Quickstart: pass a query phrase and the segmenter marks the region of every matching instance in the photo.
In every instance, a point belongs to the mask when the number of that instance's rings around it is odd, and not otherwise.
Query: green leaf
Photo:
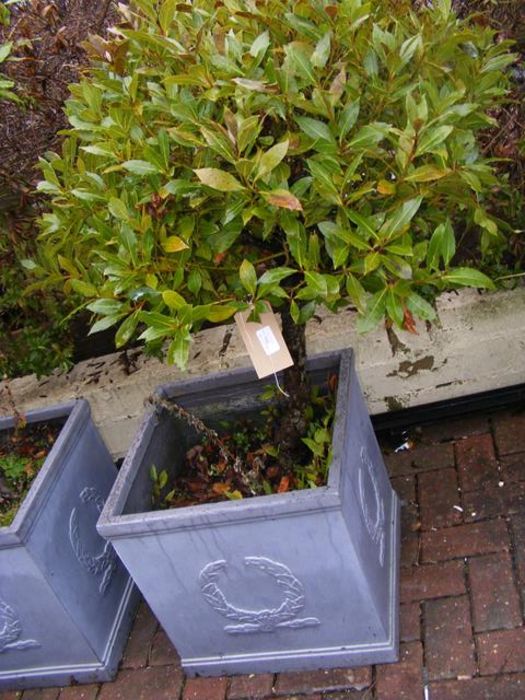
[[[125,314],[123,313],[105,316],[94,323],[89,330],[88,335],[92,335],[99,332],[106,330],[116,324],[122,319]]]
[[[162,298],[165,304],[171,309],[176,310],[187,304],[186,300],[177,292],[173,290],[164,290],[162,293]]]
[[[179,252],[183,250],[188,249],[189,246],[185,243],[185,241],[178,236],[168,236],[163,242],[163,249],[168,253],[174,253]]]
[[[270,172],[277,167],[277,166],[285,157],[288,151],[290,141],[286,140],[277,144],[264,153],[263,153],[258,162],[257,175],[256,179],[257,179]]]
[[[354,149],[359,148],[366,149],[378,145],[389,133],[391,126],[392,125],[381,122],[376,122],[364,126],[359,130],[353,139],[349,142],[348,147]]]
[[[310,58],[310,61],[313,66],[317,68],[324,68],[330,55],[331,41],[331,32],[326,32],[318,42]]]
[[[164,0],[160,6],[159,15],[159,23],[164,33],[167,33],[174,19],[177,3],[178,5],[178,0]]]
[[[124,202],[120,199],[115,197],[111,197],[108,203],[108,209],[111,214],[116,218],[123,221],[127,221],[129,218],[129,214],[128,209]]]
[[[447,168],[442,168],[429,164],[417,168],[404,178],[407,182],[428,182],[440,179],[450,174],[451,170]]]
[[[95,286],[85,281],[77,279],[70,279],[71,286],[74,291],[83,296],[88,297],[93,297],[97,296],[98,292]]]
[[[366,298],[367,296],[365,291],[361,284],[353,274],[348,273],[346,279],[346,290],[349,297],[360,313],[364,313],[366,305]]]
[[[413,291],[407,298],[407,306],[412,313],[423,320],[433,320],[437,316],[435,310],[425,299]]]
[[[346,213],[349,219],[358,226],[358,228],[366,234],[367,238],[378,238],[377,230],[373,222],[370,218],[364,216],[353,210],[348,209]]]
[[[224,192],[237,191],[245,189],[241,183],[233,176],[229,173],[220,169],[214,168],[202,168],[200,169],[195,169],[194,172],[202,183],[213,189]]]
[[[401,257],[391,254],[382,254],[381,260],[385,268],[394,275],[401,279],[408,280],[412,279],[412,268],[410,264]]]
[[[389,317],[400,327],[402,326],[404,319],[404,312],[403,307],[399,299],[391,287],[387,293],[385,306]]]
[[[415,155],[418,156],[432,151],[437,147],[441,146],[448,136],[449,136],[455,127],[445,125],[443,126],[429,128],[424,131],[419,141]]]
[[[259,54],[264,54],[270,43],[270,39],[269,32],[265,31],[256,38],[253,42],[250,48],[249,53],[255,58],[259,56]]]
[[[119,327],[115,335],[115,345],[117,349],[125,345],[132,337],[136,329],[138,322],[138,312],[135,312],[127,317]]]
[[[436,227],[429,242],[426,260],[429,267],[436,270],[439,269],[439,259],[442,259],[446,268],[455,254],[456,246],[454,232],[451,223],[448,221]]]
[[[360,101],[356,100],[347,104],[341,112],[338,121],[338,132],[339,140],[343,141],[346,136],[356,123],[360,109]]]
[[[483,74],[492,71],[501,70],[509,65],[513,63],[519,58],[518,54],[509,54],[505,53],[488,59],[484,64],[480,72]]]
[[[278,267],[266,271],[259,279],[259,285],[272,285],[280,283],[284,279],[297,272],[294,269],[285,267]]]
[[[188,329],[187,331],[178,332],[176,336],[170,344],[167,353],[167,360],[168,364],[175,364],[181,369],[185,369],[188,361],[191,339]]]
[[[312,292],[315,296],[326,297],[328,293],[328,286],[324,275],[316,272],[306,271],[304,275],[307,286]]]
[[[241,264],[239,270],[239,274],[241,283],[247,292],[252,295],[255,294],[256,289],[257,285],[257,275],[255,269],[253,265],[249,260],[245,259]]]
[[[451,269],[441,276],[441,279],[454,285],[467,286],[481,288],[494,289],[495,285],[491,279],[481,272],[472,268],[467,268],[462,267]]]
[[[405,40],[401,46],[399,54],[401,61],[401,66],[403,66],[411,60],[417,50],[423,46],[423,42],[422,38],[420,34],[419,34]]]
[[[312,139],[326,141],[330,143],[335,143],[335,139],[328,125],[322,121],[307,117],[296,116],[296,122],[304,133]]]
[[[288,44],[284,47],[286,53],[299,75],[307,80],[311,83],[315,83],[315,75],[312,69],[312,65],[307,52],[308,45],[295,41]]]
[[[13,44],[12,42],[7,42],[1,45],[0,46],[0,63],[4,62],[5,60],[9,55],[11,51]]]
[[[380,235],[388,238],[395,234],[403,231],[418,211],[423,199],[422,195],[405,202],[393,215],[386,220],[380,230]]]
[[[210,308],[206,315],[207,320],[214,323],[220,323],[230,318],[237,310],[237,308],[233,306],[223,305],[215,305],[210,307]]]
[[[383,318],[385,313],[387,288],[383,288],[383,289],[375,293],[369,300],[367,304],[364,316],[357,320],[356,328],[359,333],[364,333],[374,329],[378,325],[379,321]]]
[[[134,174],[141,175],[145,175],[156,174],[161,172],[159,168],[151,163],[147,161],[143,160],[129,160],[122,163],[122,167]]]
[[[118,313],[123,311],[123,303],[117,300],[113,299],[105,298],[101,298],[103,299],[98,299],[87,306],[89,310],[97,314],[106,316],[109,315],[114,315]]]
[[[381,256],[379,252],[375,251],[367,255],[364,260],[364,274],[365,276],[374,271],[378,268],[381,263]]]

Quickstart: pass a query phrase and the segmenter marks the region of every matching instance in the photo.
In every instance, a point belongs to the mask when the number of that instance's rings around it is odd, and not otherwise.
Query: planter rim
[[[0,549],[17,546],[24,542],[36,521],[49,496],[52,486],[59,478],[67,462],[67,456],[76,443],[80,435],[86,427],[90,412],[89,403],[84,399],[79,399],[74,401],[28,411],[24,416],[29,424],[41,423],[58,418],[66,418],[65,422],[57,438],[49,451],[41,468],[33,481],[12,522],[9,526],[0,527]],[[14,416],[0,417],[0,431],[14,428],[16,423]]]
[[[123,514],[124,508],[141,465],[144,453],[158,422],[159,410],[150,406],[144,415],[98,521],[97,529],[102,536],[113,539],[168,531],[204,528],[209,527],[209,516],[216,523],[231,524],[268,518],[284,518],[303,512],[329,511],[340,508],[341,502],[339,491],[344,430],[341,419],[335,421],[332,439],[333,454],[326,485],[315,489],[304,489],[278,494],[256,496],[236,501],[222,501],[217,503],[196,505],[172,509]],[[234,383],[252,385],[258,380],[252,367],[236,369],[172,382],[156,388],[155,394],[164,397],[183,396],[187,392],[196,395],[205,390],[213,381],[216,388]],[[307,369],[327,369],[337,363],[339,373],[336,406],[341,405],[343,388],[351,374],[353,351],[348,349],[315,354],[307,359]]]

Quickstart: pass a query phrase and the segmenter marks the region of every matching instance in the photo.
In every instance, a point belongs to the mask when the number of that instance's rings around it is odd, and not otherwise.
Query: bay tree
[[[92,36],[87,46],[93,63],[81,81],[72,87],[67,109],[70,126],[60,155],[51,153],[41,164],[44,179],[38,188],[50,196],[50,210],[42,216],[39,258],[33,265],[42,285],[60,284],[94,314],[93,332],[114,326],[117,348],[137,337],[147,344],[167,347],[167,361],[185,367],[193,333],[206,324],[225,323],[239,310],[252,309],[253,319],[269,305],[281,314],[284,337],[296,362],[285,378],[292,414],[300,421],[304,390],[304,325],[320,305],[334,312],[351,303],[359,313],[359,330],[371,329],[384,319],[395,327],[414,330],[414,317],[431,320],[435,314],[431,301],[438,292],[460,286],[493,287],[491,280],[476,269],[454,264],[457,237],[467,232],[478,240],[483,253],[502,242],[503,232],[487,208],[487,199],[499,182],[479,145],[479,134],[495,123],[490,111],[504,99],[507,84],[506,69],[514,59],[507,41],[496,42],[493,30],[456,17],[448,0],[438,0],[416,10],[408,0],[254,0],[130,0],[109,40]]]

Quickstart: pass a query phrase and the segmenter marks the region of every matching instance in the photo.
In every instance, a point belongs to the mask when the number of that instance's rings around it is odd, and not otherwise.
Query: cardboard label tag
[[[236,313],[234,317],[241,336],[259,379],[266,377],[293,365],[293,361],[284,340],[275,315],[268,304],[268,312],[260,313],[260,322],[247,321],[251,310]]]

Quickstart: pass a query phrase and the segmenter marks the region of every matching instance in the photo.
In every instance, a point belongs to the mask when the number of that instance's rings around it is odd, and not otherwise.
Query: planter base
[[[19,669],[14,672],[0,673],[0,690],[9,689],[23,689],[41,687],[69,686],[73,680],[77,683],[92,683],[109,681],[113,680],[117,672],[119,663],[128,639],[129,632],[140,598],[139,593],[130,579],[121,600],[121,605],[114,620],[113,627],[109,634],[108,645],[103,658],[100,662],[91,664],[74,664],[66,666],[45,667],[26,669]]]
[[[205,658],[181,658],[181,663],[188,676],[216,676],[228,674],[273,673],[292,671],[349,667],[394,662],[398,659],[399,636],[398,621],[399,593],[399,580],[397,564],[399,557],[400,525],[400,504],[397,496],[393,490],[390,509],[392,526],[391,531],[391,561],[385,563],[390,572],[389,592],[389,620],[386,639],[375,642],[315,649],[291,649],[284,651],[222,655]]]

